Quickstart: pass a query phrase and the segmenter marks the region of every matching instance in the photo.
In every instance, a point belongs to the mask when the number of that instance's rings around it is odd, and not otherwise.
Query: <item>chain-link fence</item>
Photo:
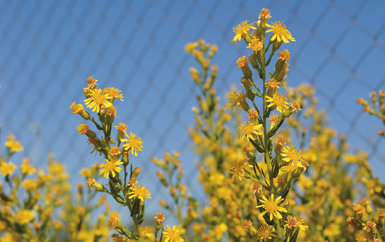
[[[47,152],[53,152],[58,160],[66,164],[70,173],[75,176],[80,168],[101,160],[89,154],[90,148],[83,137],[78,136],[75,128],[81,121],[79,117],[72,115],[69,106],[73,101],[82,102],[82,90],[89,75],[94,75],[102,87],[111,86],[122,89],[126,101],[118,106],[118,120],[127,123],[130,130],[142,137],[144,144],[143,153],[135,161],[142,169],[151,191],[157,190],[155,172],[150,160],[152,156],[160,157],[164,151],[180,150],[188,181],[196,191],[196,170],[187,130],[193,123],[192,107],[198,90],[194,86],[187,70],[195,62],[183,53],[185,43],[202,38],[219,46],[219,52],[214,60],[219,66],[219,78],[216,88],[222,97],[231,85],[238,82],[241,72],[236,68],[235,60],[246,53],[244,48],[231,43],[233,26],[246,19],[254,21],[262,7],[270,8],[274,21],[283,20],[297,41],[287,46],[292,54],[288,81],[290,86],[296,86],[303,82],[309,82],[315,86],[321,107],[328,110],[332,126],[347,135],[352,148],[360,147],[368,152],[378,175],[385,170],[385,143],[375,134],[381,123],[365,114],[356,103],[358,96],[367,98],[370,91],[385,88],[385,70],[383,66],[385,54],[385,18],[382,11],[385,7],[385,2],[375,1],[315,1],[293,0],[257,1],[155,1],[44,1],[2,0],[0,5],[0,122],[3,126],[1,138],[13,132],[25,147],[25,152],[14,160],[28,155],[36,166],[45,166]],[[153,203],[160,197],[153,191]]]

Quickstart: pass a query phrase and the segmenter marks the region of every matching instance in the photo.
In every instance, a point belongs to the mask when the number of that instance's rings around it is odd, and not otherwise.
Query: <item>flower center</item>
[[[276,201],[274,200],[268,200],[265,202],[265,206],[264,207],[267,212],[272,213],[270,212],[275,212],[277,209],[278,205]]]
[[[95,93],[95,95],[93,97],[94,102],[98,105],[102,105],[105,101],[106,100],[103,94],[97,93]]]

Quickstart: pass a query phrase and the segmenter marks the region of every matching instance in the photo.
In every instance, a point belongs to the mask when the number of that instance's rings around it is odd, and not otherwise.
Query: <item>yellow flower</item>
[[[115,99],[117,98],[121,100],[119,101],[123,101],[123,95],[122,95],[120,90],[115,88],[109,87],[111,88],[105,88],[103,89],[103,93],[104,95],[108,95],[112,98]]]
[[[232,107],[237,106],[241,106],[241,104],[245,102],[246,94],[244,92],[240,91],[234,91],[227,94],[227,98],[229,99],[229,106]]]
[[[21,170],[22,174],[28,174],[30,175],[36,172],[36,168],[34,168],[34,167],[30,165],[30,160],[28,158],[24,158],[26,159],[23,159],[23,162],[21,166]]]
[[[191,53],[195,48],[198,44],[197,42],[194,42],[186,44],[185,48],[185,52],[187,53]]]
[[[280,60],[288,62],[290,58],[290,52],[286,49],[281,51],[280,50],[278,60]]]
[[[262,131],[261,130],[263,126],[264,125],[256,123],[250,122],[244,122],[240,127],[240,132],[246,137],[248,141],[250,139],[255,140],[255,136],[260,135],[262,135]]]
[[[258,229],[257,233],[260,240],[261,241],[269,241],[273,238],[271,237],[275,237],[274,230],[275,229],[271,226],[267,225],[261,225]]]
[[[129,199],[136,197],[142,201],[143,203],[146,198],[151,199],[151,195],[148,189],[142,185],[140,186],[136,186],[131,188],[133,189],[128,193],[129,197]]]
[[[73,114],[78,114],[82,112],[83,110],[83,105],[81,104],[76,104],[76,102],[73,102],[70,107],[71,111],[72,109]]]
[[[103,168],[100,171],[100,175],[103,175],[106,179],[110,174],[111,172],[112,177],[115,177],[115,172],[118,173],[120,173],[121,167],[118,167],[118,165],[124,164],[119,160],[112,160],[110,161],[106,159],[106,163],[99,166],[99,167]]]
[[[304,226],[305,218],[303,217],[289,216],[288,215],[287,220],[284,226],[284,227],[290,229],[295,229],[299,228],[300,230],[304,231],[309,227],[305,225]]]
[[[253,36],[251,41],[248,45],[247,48],[248,48],[252,49],[255,53],[259,52],[263,47],[263,42],[262,42],[255,36]]]
[[[36,180],[25,180],[22,182],[22,186],[23,186],[25,190],[30,191],[35,189],[39,186],[38,185]]]
[[[243,35],[248,34],[250,29],[257,29],[252,25],[254,24],[248,24],[248,20],[244,21],[235,27],[233,29],[233,33],[234,31],[235,35],[232,40],[233,43],[234,41],[236,45],[236,41],[240,41]]]
[[[184,229],[180,228],[179,227],[174,225],[172,228],[172,230],[167,224],[167,227],[165,231],[163,232],[164,238],[164,242],[183,242],[184,240],[181,235],[184,233]]]
[[[14,171],[17,167],[11,162],[5,163],[7,162],[2,162],[0,165],[0,171],[3,176],[12,175]]]
[[[248,114],[246,116],[253,122],[254,122],[258,120],[258,112],[253,108],[248,110]]]
[[[271,41],[277,40],[278,42],[282,42],[289,43],[289,39],[291,41],[295,41],[290,32],[287,30],[286,25],[283,25],[284,24],[278,21],[279,22],[275,22],[271,25],[267,24],[265,25],[271,28],[265,32],[272,32],[273,34],[271,38]]]
[[[250,166],[247,163],[247,162],[240,160],[241,161],[236,161],[232,167],[230,169],[230,174],[232,174],[232,178],[233,182],[235,180],[242,181],[242,178],[244,178],[245,170]]]
[[[16,213],[14,218],[17,223],[21,225],[23,225],[29,223],[34,217],[35,216],[35,212],[30,210],[26,210],[22,209],[24,210],[20,210]]]
[[[85,124],[82,124],[78,125],[77,129],[79,133],[79,134],[84,135],[82,134],[87,134],[87,133],[89,130],[89,126]]]
[[[267,21],[270,17],[271,19],[270,10],[266,8],[263,8],[261,11],[260,15],[259,13],[259,19],[262,20],[266,21],[266,19]]]
[[[129,138],[127,139],[121,139],[122,142],[127,142],[127,143],[123,145],[124,149],[129,150],[129,148],[131,152],[130,153],[135,155],[136,157],[137,155],[137,151],[142,152],[143,145],[143,142],[139,136],[137,139],[137,136],[131,132],[129,137],[126,133],[125,135]]]
[[[157,223],[161,223],[165,220],[165,216],[162,212],[158,212],[156,216],[153,218],[155,219]]]
[[[93,89],[96,88],[97,84],[97,80],[93,78],[95,77],[93,76],[89,76],[87,79],[87,84],[89,89]]]
[[[244,56],[240,57],[239,57],[236,62],[237,62],[238,68],[243,69],[247,67],[248,65],[248,59]]]
[[[274,196],[274,194],[271,194],[271,196],[268,200],[263,194],[263,196],[261,200],[259,200],[262,204],[255,207],[259,208],[261,207],[266,211],[264,211],[258,216],[262,218],[267,212],[270,216],[269,219],[272,220],[274,216],[275,217],[278,219],[282,219],[282,214],[281,216],[280,212],[286,212],[288,211],[284,208],[279,206],[282,201],[283,203],[283,198],[280,196],[275,199]]]
[[[21,151],[23,150],[23,146],[15,139],[14,135],[9,135],[6,142],[5,141],[5,146],[10,149],[10,153],[12,153],[16,152]]]
[[[94,90],[90,90],[90,94],[89,92],[90,97],[84,100],[84,101],[88,108],[92,109],[92,113],[93,112],[97,111],[95,112],[99,113],[102,105],[106,107],[107,108],[112,106],[112,103],[109,101],[107,101],[113,98],[108,94],[104,93],[103,93],[101,89],[96,89]]]
[[[286,99],[284,95],[279,95],[277,92],[273,97],[267,96],[266,97],[266,101],[271,103],[266,106],[275,108],[274,107],[281,113],[285,111],[289,107],[285,106],[287,105]]]
[[[282,152],[281,154],[283,158],[282,159],[283,161],[290,162],[297,166],[301,166],[302,159],[302,155],[300,150],[294,148],[289,146],[285,146],[282,148]]]

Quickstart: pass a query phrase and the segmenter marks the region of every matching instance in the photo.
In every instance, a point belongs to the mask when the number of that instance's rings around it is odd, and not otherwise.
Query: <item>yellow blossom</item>
[[[136,186],[131,188],[132,190],[128,193],[129,197],[129,199],[136,198],[140,199],[143,203],[146,198],[151,199],[151,195],[148,189],[142,185],[140,186]]]
[[[248,59],[244,56],[240,57],[239,57],[236,62],[237,62],[238,68],[243,69],[247,67],[248,65]]]
[[[34,168],[34,167],[30,165],[30,160],[28,158],[24,158],[20,168],[23,175],[24,174],[28,174],[30,175],[36,172],[36,168]]]
[[[21,225],[27,224],[28,223],[34,218],[35,214],[35,212],[34,211],[22,209],[23,210],[20,210],[16,213],[14,218],[17,223]]]
[[[232,179],[235,180],[242,181],[242,178],[244,178],[245,170],[250,166],[244,161],[241,160],[234,162],[233,166],[230,168],[230,172],[232,175]]]
[[[281,51],[280,50],[278,60],[280,60],[288,62],[290,58],[290,52],[286,49]]]
[[[0,171],[3,176],[12,175],[14,171],[17,167],[11,162],[5,163],[7,162],[1,162],[0,167]]]
[[[289,39],[291,41],[295,41],[290,32],[287,30],[286,25],[283,25],[284,24],[278,21],[279,22],[275,22],[271,25],[267,24],[265,25],[271,28],[265,32],[272,32],[273,34],[270,40],[273,41],[277,40],[278,42],[282,42],[289,43]]]
[[[272,96],[274,97],[266,96],[266,101],[271,103],[267,105],[267,107],[271,107],[275,108],[281,113],[285,111],[289,107],[285,106],[287,105],[286,99],[284,95],[279,95],[277,92],[276,94]]]
[[[115,88],[109,87],[111,88],[105,88],[103,89],[103,93],[104,95],[108,95],[112,98],[115,99],[117,98],[121,100],[119,101],[123,101],[123,96],[120,90]]]
[[[78,125],[77,129],[79,133],[79,134],[84,135],[82,134],[87,134],[87,133],[89,130],[89,126],[85,124],[82,124]]]
[[[249,48],[255,52],[256,53],[260,51],[263,47],[263,42],[262,42],[255,36],[253,36],[250,43],[248,44],[247,48]]]
[[[186,44],[185,48],[185,52],[187,53],[191,53],[195,48],[198,44],[197,42],[194,42]]]
[[[293,147],[289,146],[285,146],[282,148],[282,152],[281,154],[283,158],[282,159],[283,161],[290,162],[299,167],[301,166],[302,159],[302,155],[300,150],[298,149],[294,149]]]
[[[258,216],[261,217],[267,213],[270,215],[269,219],[272,220],[273,218],[274,217],[278,219],[282,219],[282,214],[281,216],[280,212],[286,212],[288,211],[284,208],[279,206],[283,201],[283,198],[280,196],[275,199],[274,196],[274,194],[271,194],[270,198],[268,199],[263,195],[262,199],[258,200],[263,204],[257,206],[257,208],[263,207],[262,208],[265,210]]]
[[[24,188],[25,189],[28,191],[35,190],[38,186],[38,184],[36,180],[24,180],[22,183],[22,185]]]
[[[104,164],[102,164],[98,167],[102,168],[100,171],[100,175],[103,175],[106,179],[111,173],[112,177],[115,177],[115,172],[118,173],[120,173],[121,167],[117,166],[123,164],[120,160],[113,159],[111,160],[107,160],[106,158],[106,163]]]
[[[96,88],[97,84],[97,80],[93,78],[95,77],[93,76],[89,76],[87,79],[87,85],[89,89],[93,89]]]
[[[250,139],[255,140],[256,136],[261,135],[262,135],[262,128],[263,126],[264,125],[253,122],[244,122],[240,127],[240,131],[247,139],[248,140]]]
[[[260,240],[261,241],[270,241],[274,236],[275,238],[274,228],[272,226],[266,225],[261,225],[258,229],[257,233]]]
[[[140,137],[138,137],[134,134],[131,131],[129,137],[126,133],[125,135],[126,135],[128,139],[121,139],[122,142],[128,142],[123,145],[124,149],[129,150],[130,150],[130,153],[135,155],[136,157],[137,155],[137,151],[142,152],[143,145],[143,142]]]
[[[235,35],[232,40],[233,43],[234,41],[236,45],[237,41],[240,41],[243,35],[248,34],[250,29],[257,29],[252,25],[254,24],[248,24],[248,21],[246,20],[244,21],[235,27],[233,29],[233,33],[234,31]]]
[[[248,110],[248,114],[246,116],[253,122],[254,122],[258,120],[258,112],[253,108]]]
[[[285,227],[289,229],[295,229],[299,228],[300,230],[304,231],[309,227],[305,225],[304,226],[305,218],[303,217],[289,216],[288,215],[287,220],[284,226]]]
[[[10,153],[12,153],[16,152],[21,151],[23,150],[23,146],[15,139],[14,135],[9,135],[6,142],[5,141],[5,146],[10,149]]]
[[[184,240],[181,235],[184,233],[184,229],[174,225],[171,229],[167,224],[167,228],[163,232],[164,242],[183,242]]]
[[[270,19],[271,18],[270,11],[269,9],[265,8],[263,8],[260,13],[259,15],[259,19],[263,21],[266,20]]]
[[[156,216],[153,218],[155,219],[157,223],[162,223],[165,219],[165,217],[163,213],[162,212],[158,212]]]
[[[245,102],[246,94],[244,92],[240,91],[235,91],[228,93],[228,95],[227,96],[229,100],[229,106],[232,107],[237,106],[241,106],[241,104]]]
[[[83,110],[83,105],[81,104],[76,104],[76,102],[73,102],[70,107],[71,111],[72,109],[73,114],[78,114],[82,112]]]
[[[109,100],[113,98],[108,94],[104,93],[103,93],[101,89],[97,89],[95,90],[90,90],[89,97],[90,95],[90,97],[84,100],[84,101],[88,108],[92,109],[92,113],[93,112],[97,111],[95,112],[99,113],[101,109],[101,106],[103,106],[107,108],[112,106],[112,104]]]

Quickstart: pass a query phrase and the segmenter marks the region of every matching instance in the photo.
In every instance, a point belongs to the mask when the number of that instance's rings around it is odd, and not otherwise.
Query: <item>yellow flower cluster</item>
[[[104,216],[100,216],[96,223],[92,222],[89,215],[100,207],[101,203],[92,205],[84,203],[85,200],[92,201],[93,193],[84,193],[81,183],[78,186],[78,193],[74,197],[71,191],[67,173],[65,173],[65,167],[54,160],[52,155],[49,155],[48,167],[46,172],[33,166],[28,158],[24,158],[19,167],[9,161],[15,152],[19,152],[23,150],[22,146],[13,135],[9,135],[5,145],[7,151],[4,156],[0,151],[0,169],[1,175],[4,179],[4,183],[0,182],[0,241],[36,241],[57,240],[61,239],[72,241],[106,240],[108,235],[108,229],[103,220]],[[105,213],[109,213],[108,208]]]

